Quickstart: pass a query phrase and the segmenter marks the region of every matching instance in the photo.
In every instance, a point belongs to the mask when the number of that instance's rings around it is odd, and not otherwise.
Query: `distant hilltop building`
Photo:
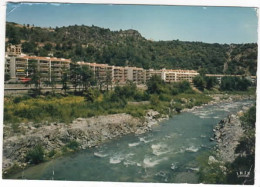
[[[15,45],[9,44],[7,47],[6,55],[7,54],[9,56],[18,56],[22,54],[22,49],[21,44],[17,45]]]
[[[70,68],[71,59],[67,59],[52,57],[45,57],[29,56],[22,54],[21,45],[9,45],[7,48],[5,60],[5,73],[10,75],[11,81],[20,81],[31,76],[33,72],[32,73],[32,68],[36,68],[40,74],[43,81],[51,81],[55,79],[55,81],[61,81],[62,75],[64,71]],[[159,69],[161,70],[147,69],[147,70],[142,68],[125,66],[126,67],[112,66],[107,64],[103,64],[86,62],[77,62],[78,65],[83,66],[87,66],[93,71],[95,78],[102,81],[107,81],[108,77],[113,84],[124,84],[128,81],[132,81],[137,84],[143,84],[147,82],[152,76],[156,75],[166,82],[179,82],[185,80],[192,83],[193,78],[199,74],[196,70],[187,70]],[[220,75],[208,74],[205,76],[211,76],[216,77],[220,80],[224,76],[228,75]],[[252,76],[252,83],[257,78]],[[229,76],[235,76],[234,74]]]

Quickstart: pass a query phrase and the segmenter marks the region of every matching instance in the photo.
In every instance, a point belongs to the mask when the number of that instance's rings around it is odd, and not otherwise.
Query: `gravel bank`
[[[241,125],[240,117],[251,107],[243,107],[242,110],[235,114],[232,114],[228,116],[217,124],[213,130],[214,132],[214,139],[217,143],[216,147],[217,159],[222,162],[233,162],[238,155],[238,154],[235,153],[235,150],[238,144],[240,139],[243,135],[244,131]]]
[[[159,121],[169,118],[166,116],[161,117],[161,116],[157,111],[149,110],[143,119],[136,118],[128,114],[117,114],[87,118],[76,118],[71,124],[57,123],[45,123],[35,124],[31,123],[25,124],[23,123],[19,125],[22,130],[23,134],[11,134],[10,125],[5,125],[4,128],[3,155],[3,173],[6,173],[16,163],[21,168],[25,167],[29,164],[25,162],[25,159],[27,152],[38,144],[42,145],[46,153],[47,153],[53,150],[61,152],[62,148],[70,141],[76,141],[80,144],[80,149],[84,149],[98,145],[108,140],[130,133],[141,134],[151,130],[152,126],[157,125]]]

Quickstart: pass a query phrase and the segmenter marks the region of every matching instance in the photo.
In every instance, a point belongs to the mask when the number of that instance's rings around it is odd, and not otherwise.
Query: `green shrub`
[[[172,100],[170,99],[172,99],[170,95],[166,94],[160,94],[159,96],[159,100],[164,101],[168,101],[168,102]]]
[[[173,87],[172,89],[171,87],[171,94],[173,95],[177,95],[179,92],[178,88]]]
[[[209,184],[225,184],[226,182],[226,177],[221,168],[221,163],[219,162],[208,164],[208,160],[210,155],[214,155],[215,156],[214,152],[203,152],[205,153],[201,153],[196,159],[199,164],[200,168],[198,173],[199,175],[199,182]]]
[[[206,86],[206,81],[205,81],[203,76],[199,75],[197,75],[197,76],[193,78],[193,82],[196,87],[200,90],[203,91]]]
[[[56,151],[54,149],[52,150],[48,153],[48,157],[51,158],[56,154]]]
[[[171,91],[173,95],[176,95],[178,93],[182,93],[192,90],[189,82],[187,81],[184,81],[180,82],[176,82],[172,84],[172,86]]]
[[[68,153],[68,147],[67,146],[63,146],[61,149],[62,153],[64,154]]]
[[[19,133],[20,131],[20,127],[18,123],[12,123],[11,126],[13,132],[15,133]]]
[[[134,95],[133,97],[135,101],[142,101],[149,100],[149,94],[146,92],[139,90],[137,90]]]
[[[139,118],[145,115],[145,109],[141,107],[135,108],[129,107],[126,109],[126,113],[127,113],[135,117],[138,117]]]
[[[235,90],[242,91],[246,91],[251,84],[251,82],[245,78],[243,77],[244,78],[236,77],[222,77],[221,81],[220,88],[222,91],[230,91]]]
[[[180,113],[183,108],[183,106],[182,105],[177,103],[177,104],[174,105],[174,107],[176,111],[176,112]]]
[[[158,106],[160,103],[159,96],[157,95],[152,95],[150,98],[151,105],[153,105]]]
[[[188,103],[187,105],[186,103],[186,107],[190,109],[194,106],[192,103]]]
[[[150,94],[156,94],[165,93],[170,90],[167,90],[167,86],[165,82],[162,80],[160,76],[155,75],[153,76],[148,80],[146,84],[147,86],[147,92]]]
[[[20,103],[18,102],[24,101],[30,98],[28,95],[24,95],[26,96],[19,96],[14,98],[13,101],[15,104]]]
[[[44,161],[44,151],[42,146],[41,145],[37,145],[27,153],[26,157],[26,161],[32,163],[32,164],[36,164],[40,163]]]
[[[75,150],[79,149],[80,144],[76,141],[74,140],[72,140],[66,144],[66,148],[67,147],[70,149]]]

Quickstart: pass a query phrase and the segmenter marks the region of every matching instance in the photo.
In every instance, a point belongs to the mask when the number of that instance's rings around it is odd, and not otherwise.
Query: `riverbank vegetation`
[[[218,158],[217,154],[213,151],[214,152],[206,152],[198,157],[197,161],[198,160],[200,164],[199,177],[199,182],[211,184],[254,184],[254,179],[255,157],[255,138],[256,106],[253,106],[240,118],[242,127],[244,131],[243,137],[239,139],[239,143],[235,150],[235,154],[239,154],[234,161],[230,163],[220,159],[220,161],[212,159],[213,161],[210,161],[209,157],[213,155],[213,158]]]
[[[4,122],[13,124],[17,123],[36,122],[61,122],[70,123],[73,119],[81,117],[90,117],[100,115],[123,113],[131,114],[136,117],[141,117],[145,115],[145,111],[149,109],[153,109],[158,111],[162,114],[169,114],[169,110],[179,111],[184,108],[188,108],[210,102],[211,98],[202,93],[198,93],[193,91],[189,83],[185,82],[170,84],[165,83],[158,77],[153,77],[147,84],[147,90],[142,90],[137,88],[136,85],[131,82],[123,86],[116,86],[114,90],[102,91],[96,88],[89,88],[83,92],[71,92],[68,94],[49,94],[34,96],[32,97],[27,95],[15,97],[10,96],[5,98],[4,111]],[[17,126],[13,125],[15,130]]]
[[[249,79],[245,77],[239,77],[225,76],[221,78],[221,81],[218,81],[216,77],[211,77],[205,76],[205,73],[200,71],[199,70],[200,74],[193,78],[193,82],[194,86],[198,88],[201,91],[208,90],[212,90],[217,87],[219,91],[225,92],[228,91],[246,91],[248,90],[250,86],[254,86],[254,83]],[[201,70],[204,71],[206,70]]]
[[[52,92],[43,93],[40,86],[38,84],[40,79],[36,78],[30,83],[35,85],[28,94],[20,96],[5,96],[4,101],[4,137],[13,136],[17,136],[25,133],[27,124],[33,128],[39,128],[40,126],[58,123],[64,123],[68,124],[77,118],[86,118],[103,115],[125,113],[129,114],[135,117],[142,118],[146,115],[146,112],[150,109],[158,111],[160,115],[169,115],[180,112],[185,108],[190,108],[208,103],[214,99],[209,95],[228,93],[226,92],[234,93],[235,91],[227,91],[224,92],[220,89],[218,84],[214,84],[210,89],[208,85],[204,89],[197,90],[187,81],[171,83],[164,82],[159,76],[152,76],[146,85],[146,89],[139,88],[133,82],[129,82],[125,85],[117,85],[113,87],[105,79],[103,82],[93,79],[93,74],[87,69],[74,68],[70,78],[66,73],[62,79],[62,83],[63,89],[62,93],[55,92],[55,88]],[[50,150],[47,152],[41,149],[41,145],[34,147],[26,153],[26,163],[37,164],[46,160],[78,150],[79,146],[77,142],[68,142],[60,151]],[[255,94],[254,87],[244,91],[236,91],[242,94]],[[72,83],[74,89],[69,90],[68,85]],[[15,164],[11,169],[18,170]],[[210,82],[216,82],[213,80],[206,80]]]
[[[227,165],[228,170],[227,171],[227,182],[231,184],[254,184],[255,161],[255,137],[256,115],[256,106],[255,106],[251,108],[250,108],[247,113],[244,114],[241,118],[242,126],[244,130],[244,134],[243,136],[239,141],[239,143],[236,149],[236,154],[238,154],[238,156],[235,160],[235,161]],[[243,177],[240,172],[243,172],[244,175],[248,175]]]
[[[116,86],[110,90],[103,90],[98,87],[89,86],[85,90],[84,88],[67,91],[63,93],[41,93],[34,95],[13,96],[5,97],[4,103],[4,137],[24,134],[25,127],[30,121],[30,128],[37,128],[43,125],[48,125],[62,122],[68,124],[77,118],[85,118],[102,115],[122,113],[126,113],[136,117],[141,118],[146,115],[147,110],[152,109],[157,111],[162,115],[169,115],[180,112],[183,108],[189,108],[207,103],[212,100],[208,93],[215,90],[210,90],[198,91],[191,86],[189,82],[166,83],[159,78],[161,77],[153,76],[147,83],[147,89],[139,89],[134,83],[130,82],[123,86]],[[44,151],[40,144],[30,149],[26,154],[26,163],[35,164],[78,150],[79,146],[78,142],[72,141],[63,146],[60,151],[54,150]],[[15,165],[8,172],[9,174],[18,170],[19,166]],[[5,129],[9,129],[7,134]]]
[[[50,93],[42,94],[39,82],[41,82],[41,76],[36,76],[37,78],[31,80],[28,84],[34,84],[34,88],[27,95],[14,97],[13,96],[5,97],[4,112],[4,123],[11,123],[15,133],[19,130],[16,123],[37,122],[60,122],[69,123],[75,119],[81,117],[89,117],[108,114],[125,113],[130,114],[135,117],[140,117],[144,116],[146,110],[151,109],[158,111],[161,114],[165,114],[169,115],[172,111],[179,112],[184,108],[189,108],[207,103],[213,99],[207,95],[223,93],[228,94],[232,93],[241,94],[255,94],[255,88],[249,88],[250,83],[247,79],[234,77],[223,77],[220,84],[215,78],[209,77],[205,77],[205,71],[200,71],[200,75],[194,78],[194,85],[201,91],[196,91],[187,81],[171,83],[167,83],[157,76],[153,76],[146,84],[147,89],[138,89],[135,83],[129,81],[125,86],[116,86],[112,89],[112,84],[105,80],[95,80],[93,74],[88,68],[75,65],[71,67],[70,76],[65,72],[61,80],[62,84],[63,93],[55,93],[55,89]],[[73,84],[74,90],[69,90],[68,83]],[[233,85],[232,89],[226,89],[228,85]]]

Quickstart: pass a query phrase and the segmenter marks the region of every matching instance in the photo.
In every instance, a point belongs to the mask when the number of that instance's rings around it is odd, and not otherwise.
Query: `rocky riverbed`
[[[19,124],[14,128],[13,124],[5,124],[4,127],[3,156],[3,173],[7,173],[7,171],[15,165],[21,168],[27,167],[28,163],[25,162],[26,153],[39,144],[42,146],[46,154],[54,150],[62,154],[62,149],[69,141],[76,141],[80,144],[79,149],[84,149],[96,146],[110,139],[116,138],[129,133],[141,134],[151,130],[153,126],[164,119],[168,119],[169,115],[162,115],[156,111],[149,110],[143,118],[136,118],[128,114],[117,114],[87,118],[77,118],[71,124],[57,123],[51,123],[47,122],[41,123],[31,123],[33,122]],[[235,100],[245,99],[249,99],[251,96],[231,96],[215,95],[212,96],[214,100],[204,105],[210,105],[222,102],[231,102]],[[220,135],[218,141],[227,142],[219,139],[224,137],[226,130],[220,130],[220,127],[216,132],[216,134],[219,130]],[[223,149],[223,153],[225,153],[224,147],[227,147],[224,142],[223,145],[219,145],[219,148]],[[193,110],[199,107],[204,107],[203,106],[196,106],[191,109],[185,109],[181,111]],[[19,132],[13,132],[13,129],[18,129]],[[242,133],[238,129],[237,134]],[[231,119],[227,121],[236,121]],[[232,127],[230,131],[232,131]]]
[[[217,143],[216,148],[215,146],[216,154],[216,158],[212,156],[209,157],[209,159],[208,163],[211,164],[217,162],[219,162],[222,168],[223,168],[225,163],[228,162],[233,162],[236,158],[239,155],[235,153],[235,150],[238,144],[240,139],[243,135],[244,131],[241,125],[241,122],[240,117],[251,107],[243,107],[238,113],[229,115],[218,123],[213,130],[214,132],[214,138],[211,138],[212,141],[216,141]]]
[[[67,143],[71,141],[76,141],[80,144],[80,149],[85,149],[89,147],[97,146],[101,143],[113,138],[119,137],[123,135],[131,133],[140,134],[147,132],[160,121],[169,117],[166,115],[162,116],[157,111],[149,110],[144,118],[136,118],[128,114],[117,114],[87,118],[76,118],[71,124],[57,123],[48,123],[48,122],[36,124],[30,123],[26,124],[24,123],[19,125],[18,127],[23,134],[11,134],[11,127],[7,123],[4,127],[3,156],[3,172],[5,173],[15,164],[21,168],[26,167],[28,163],[25,162],[25,158],[28,151],[35,147],[36,145],[40,144],[46,153],[54,150],[59,153]]]
[[[213,98],[212,99],[211,101],[205,104],[203,104],[199,106],[195,106],[191,108],[185,108],[180,112],[187,112],[192,111],[196,109],[201,108],[205,106],[217,104],[226,103],[231,103],[235,101],[242,100],[247,100],[245,99],[251,100],[249,99],[253,99],[257,98],[253,95],[231,95],[223,94],[225,95],[221,94],[214,94],[212,95],[208,95]]]

